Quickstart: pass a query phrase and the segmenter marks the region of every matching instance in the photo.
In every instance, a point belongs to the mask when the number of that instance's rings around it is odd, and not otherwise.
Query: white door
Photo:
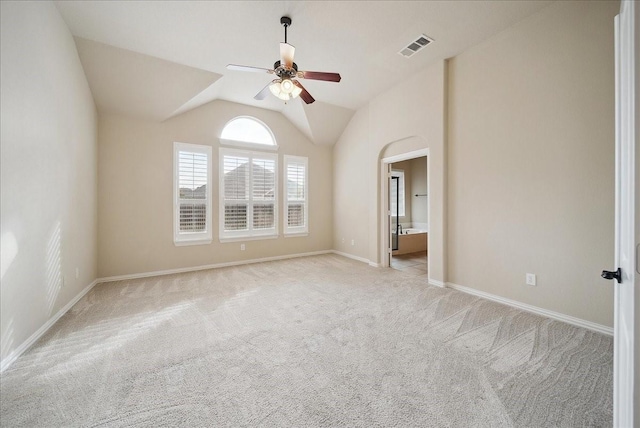
[[[630,0],[622,0],[620,13],[615,19],[616,68],[616,150],[615,261],[614,269],[618,269],[614,284],[615,288],[614,351],[614,427],[634,427],[634,283],[636,279],[635,268],[635,179],[636,117],[635,80],[634,2]],[[636,422],[640,416],[635,414]]]

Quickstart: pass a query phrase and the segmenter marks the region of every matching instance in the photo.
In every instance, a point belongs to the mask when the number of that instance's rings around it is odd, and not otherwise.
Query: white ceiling
[[[55,3],[76,39],[80,56],[99,110],[120,112],[162,120],[216,99],[220,99],[280,111],[315,143],[333,144],[356,109],[403,78],[438,60],[451,57],[503,30],[551,3],[547,1],[450,1],[443,1],[59,1]],[[293,22],[288,31],[288,42],[296,47],[295,60],[301,70],[339,72],[343,78],[340,83],[303,80],[303,84],[317,101],[309,106],[297,99],[285,104],[269,95],[264,101],[255,101],[252,97],[273,79],[273,75],[230,71],[225,68],[229,63],[271,68],[279,56],[279,44],[284,38],[284,31],[278,20],[284,15],[291,17]],[[434,42],[410,58],[405,58],[397,53],[420,34],[427,34]]]

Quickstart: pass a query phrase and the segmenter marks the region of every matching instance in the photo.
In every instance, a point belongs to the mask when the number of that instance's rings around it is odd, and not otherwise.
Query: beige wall
[[[598,275],[613,260],[614,202],[614,60],[613,19],[619,8],[619,2],[557,2],[502,33],[452,59],[449,65],[448,215],[448,278],[450,282],[608,326],[613,325],[613,286]],[[537,274],[538,286],[525,286],[526,272]]]
[[[1,257],[1,353],[3,364],[14,356],[20,346],[64,306],[95,280],[97,271],[97,121],[95,108],[72,37],[53,2],[1,2],[1,9],[1,128]]]
[[[558,2],[445,63],[436,64],[404,80],[357,111],[334,149],[334,249],[377,263],[381,263],[384,238],[380,159],[428,147],[429,164],[430,242],[429,277],[432,282],[450,282],[611,327],[612,323],[612,288],[598,276],[601,269],[610,264],[613,256],[613,67],[613,17],[617,12],[619,2]],[[524,285],[525,272],[537,274],[537,287]],[[350,245],[350,234],[355,237],[355,246]]]
[[[162,271],[166,270],[327,250],[332,249],[332,147],[313,144],[280,113],[236,104],[224,101],[216,101],[161,123],[112,115],[100,115],[99,124],[99,277],[106,277]],[[240,252],[240,242],[220,243],[218,228],[218,162],[219,136],[225,124],[238,115],[249,115],[258,118],[271,128],[279,146],[279,189],[283,181],[282,174],[283,154],[309,157],[309,236],[282,238],[283,210],[282,199],[279,205],[280,238],[245,242],[246,250]],[[210,145],[213,149],[213,184],[212,189],[213,211],[213,241],[210,245],[175,246],[173,242],[173,145],[175,141],[195,144]]]
[[[335,146],[333,159],[335,172],[334,201],[335,212],[334,247],[338,250],[367,260],[376,264],[383,263],[384,237],[382,230],[382,221],[386,221],[386,210],[381,199],[382,173],[381,162],[383,158],[428,148],[432,161],[429,178],[430,182],[432,226],[430,236],[429,276],[431,280],[444,282],[444,223],[445,219],[444,120],[446,64],[439,62],[412,76],[409,76],[389,91],[381,94],[357,111]],[[349,232],[355,237],[355,246],[350,245]]]
[[[369,222],[369,202],[366,196],[370,185],[369,181],[375,178],[371,176],[371,169],[370,160],[365,159],[369,137],[369,110],[367,105],[356,112],[342,134],[338,143],[334,146],[333,157],[334,172],[333,205],[334,211],[333,246],[335,250],[368,260],[369,241],[370,237]]]

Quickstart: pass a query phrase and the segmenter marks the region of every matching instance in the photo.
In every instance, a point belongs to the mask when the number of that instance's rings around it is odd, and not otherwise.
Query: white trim
[[[429,148],[424,148],[426,149],[421,149],[409,152],[388,157],[382,159],[382,163],[391,163],[403,161],[426,156],[429,156]]]
[[[563,314],[523,303],[481,291],[468,287],[449,282],[447,282],[446,287],[459,291],[513,307],[542,316],[560,321],[610,336],[613,336],[613,328]]]
[[[332,253],[345,257],[358,261],[369,264],[370,262],[368,259],[343,252],[336,250],[331,250]]]
[[[278,145],[268,145],[264,144],[241,141],[219,138],[220,143],[222,146],[233,147],[239,147],[244,149],[270,151],[274,152],[278,151]]]
[[[96,281],[100,283],[127,280],[167,275],[190,272],[234,266],[273,261],[297,258],[332,253],[332,250],[321,250],[319,251],[293,254],[255,259],[228,262],[190,267],[148,272],[134,274],[122,275],[100,278]]]
[[[221,243],[244,242],[242,241],[255,241],[262,240],[275,239],[279,238],[279,235],[259,235],[257,236],[243,236],[228,238],[220,238],[219,241]]]
[[[204,240],[200,240],[180,241],[174,242],[174,246],[180,247],[181,246],[207,245],[210,244],[214,241],[210,240],[206,240],[202,239]]]
[[[435,286],[442,288],[445,288],[446,284],[442,281],[437,280],[429,278],[428,281],[429,284]]]
[[[79,293],[34,333],[24,342],[16,348],[6,357],[0,362],[0,373],[4,372],[6,369],[46,333],[50,328],[100,281],[96,279]]]
[[[374,262],[370,261],[368,262],[369,266],[377,268],[381,267],[382,266],[378,263],[376,263]]]

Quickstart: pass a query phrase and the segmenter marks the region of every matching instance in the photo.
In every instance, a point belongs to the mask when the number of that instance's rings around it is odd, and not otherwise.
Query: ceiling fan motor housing
[[[286,67],[286,66],[281,64],[281,61],[276,61],[274,64],[274,71],[277,76],[281,78],[291,78],[296,77],[298,69],[297,64],[293,62],[291,68]]]

